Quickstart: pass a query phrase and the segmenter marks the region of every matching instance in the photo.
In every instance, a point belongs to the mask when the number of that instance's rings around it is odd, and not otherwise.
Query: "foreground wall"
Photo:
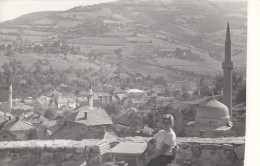
[[[181,166],[243,166],[244,160],[245,145],[244,138],[242,137],[235,137],[233,138],[217,138],[213,139],[207,138],[192,139],[191,137],[189,141],[182,140],[184,141],[179,143],[178,144],[180,148],[180,149],[177,155],[176,164],[180,165]]]
[[[85,161],[88,162],[87,166],[100,166],[100,158],[99,147],[95,144],[100,140],[85,140],[81,141],[61,140],[57,140],[43,141],[35,140],[33,141],[26,141],[0,142],[0,166],[78,166]],[[177,138],[180,149],[177,156],[176,165],[181,166],[243,166],[244,156],[245,141],[244,137],[234,137],[232,138]],[[120,141],[143,142],[149,140],[149,138],[135,137],[130,137],[126,138],[122,138],[116,141]]]
[[[0,142],[0,166],[78,166],[82,164],[86,160],[88,160],[90,166],[97,166],[100,164],[99,157],[99,149],[96,144],[98,140],[71,141],[69,140],[62,140],[40,141],[35,140],[31,141],[24,141],[4,142]]]

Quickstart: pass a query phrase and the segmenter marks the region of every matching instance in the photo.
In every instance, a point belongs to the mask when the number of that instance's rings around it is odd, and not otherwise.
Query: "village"
[[[200,88],[197,83],[185,81],[178,81],[173,84],[166,84],[166,86],[159,84],[152,89],[140,89],[134,88],[123,89],[114,86],[109,83],[99,86],[90,83],[86,90],[79,91],[78,96],[63,89],[68,89],[69,85],[61,84],[57,90],[49,87],[49,90],[37,97],[29,97],[25,99],[12,98],[12,85],[8,88],[9,98],[9,102],[1,102],[1,137],[1,141],[25,140],[40,139],[69,139],[73,140],[92,139],[105,139],[112,140],[119,137],[136,136],[148,137],[152,135],[160,129],[160,116],[166,113],[170,113],[174,115],[175,119],[175,131],[178,136],[202,136],[202,130],[190,132],[194,127],[195,115],[199,105],[213,97],[219,99],[222,97],[221,93],[218,95],[202,96],[200,92]],[[245,126],[245,103],[240,103],[233,108],[234,114],[233,131],[227,133],[227,135],[240,136],[245,134],[243,128],[241,131],[241,127]],[[135,79],[138,82],[142,81],[143,77],[137,75]],[[210,137],[216,137],[220,135],[211,133]]]

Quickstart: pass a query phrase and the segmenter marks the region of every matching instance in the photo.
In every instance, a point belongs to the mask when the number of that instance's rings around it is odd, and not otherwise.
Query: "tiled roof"
[[[127,93],[145,93],[145,91],[137,89],[131,89],[127,90]]]
[[[30,106],[22,103],[18,103],[18,102],[14,104],[13,105],[13,110],[25,110],[23,111],[28,110],[33,110],[33,107]]]
[[[0,116],[0,125],[3,124],[8,121],[8,119],[4,117]]]
[[[125,114],[130,115],[134,113],[141,112],[139,110],[133,107],[125,109],[124,109],[119,112]]]
[[[77,110],[75,110],[79,112],[78,113],[75,119],[75,122],[82,123],[88,126],[106,125],[113,124],[111,118],[104,109],[99,108],[95,107],[92,109],[91,109],[87,106],[82,106]],[[85,111],[87,114],[87,119],[84,118]]]
[[[0,111],[0,117],[5,117],[3,116],[10,117],[12,118],[10,119],[14,119],[14,118],[13,114],[11,114],[7,112],[6,113],[2,111]]]
[[[122,99],[128,97],[124,94],[117,94],[118,97],[121,101]]]
[[[0,130],[0,135],[5,135],[7,134],[12,137],[7,140],[8,141],[19,141],[19,140],[15,135],[10,132],[6,130]]]
[[[24,131],[33,129],[32,123],[31,125],[30,123],[23,120],[14,120],[11,122],[6,124],[4,128],[9,131]]]
[[[120,124],[127,126],[131,126],[131,125],[134,121],[136,117],[137,116],[126,115],[122,115],[118,118],[117,123]]]
[[[97,92],[97,96],[113,96],[108,92]]]
[[[56,120],[51,120],[53,121],[43,121],[42,125],[46,127],[46,128],[50,128],[56,125],[57,125],[57,124]]]
[[[114,136],[114,134],[106,131],[105,130],[96,128],[88,127],[83,124],[78,123],[70,121],[65,121],[65,122],[56,132],[51,135],[48,139],[66,139],[73,140],[92,139],[105,139],[107,138],[112,139],[110,138]]]
[[[141,99],[136,98],[132,98],[130,99],[132,103],[137,104],[144,104],[145,102],[142,97]]]
[[[60,104],[64,104],[77,102],[72,98],[65,98],[67,97],[63,98],[65,97],[61,97],[57,99],[57,102]]]

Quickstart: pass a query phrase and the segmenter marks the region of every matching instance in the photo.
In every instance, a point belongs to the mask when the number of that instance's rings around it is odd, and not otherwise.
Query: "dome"
[[[210,127],[217,128],[222,126],[229,125],[230,119],[228,107],[222,103],[213,98],[210,98],[210,99],[202,103],[198,106],[198,109],[195,118],[195,122],[196,126],[203,127],[201,128],[206,127],[204,128]]]

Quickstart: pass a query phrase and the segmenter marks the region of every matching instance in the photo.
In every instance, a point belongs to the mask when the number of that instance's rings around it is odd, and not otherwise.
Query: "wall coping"
[[[98,141],[100,141],[100,139],[89,139],[80,141],[68,140],[41,140],[19,141],[12,141],[0,142],[0,150],[9,149],[21,149],[25,148],[30,149],[39,149],[50,148],[54,149],[59,148],[79,148],[92,147],[97,145]],[[177,144],[187,143],[202,144],[245,144],[245,137],[229,137],[213,138],[209,138],[187,137],[177,137]],[[139,137],[131,137],[119,138],[112,141],[110,142],[124,142],[128,141],[133,142],[146,142],[152,138],[153,137],[141,137],[137,136]]]

